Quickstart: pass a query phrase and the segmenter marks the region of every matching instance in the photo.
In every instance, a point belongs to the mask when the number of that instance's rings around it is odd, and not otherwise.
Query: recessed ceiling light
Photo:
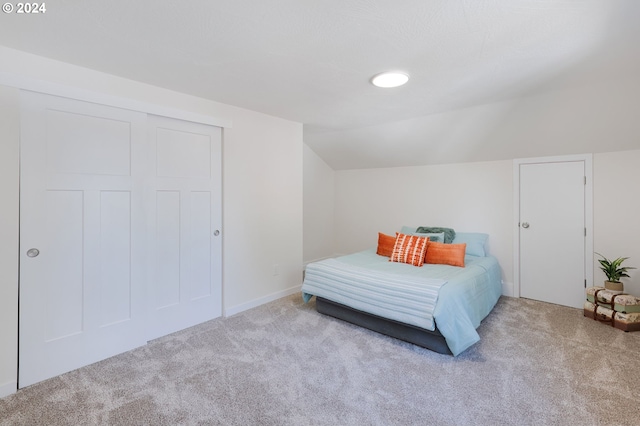
[[[384,72],[376,75],[371,79],[371,83],[377,87],[386,88],[390,88],[397,87],[403,85],[408,81],[409,77],[406,73],[395,71],[390,72]]]

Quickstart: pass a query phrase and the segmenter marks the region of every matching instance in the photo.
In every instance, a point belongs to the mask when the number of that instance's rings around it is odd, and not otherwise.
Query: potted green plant
[[[596,252],[602,259],[598,259],[600,265],[600,269],[603,271],[607,278],[605,282],[605,289],[622,292],[624,289],[623,283],[619,281],[623,277],[629,277],[627,271],[631,269],[637,269],[634,267],[622,266],[622,263],[629,258],[627,257],[620,257],[614,260],[610,260],[601,254]]]

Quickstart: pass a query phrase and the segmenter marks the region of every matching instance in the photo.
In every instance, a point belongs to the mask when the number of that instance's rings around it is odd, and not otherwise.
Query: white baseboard
[[[12,394],[16,393],[17,389],[17,382],[13,381],[12,382],[8,382],[3,384],[0,384],[0,398],[3,398]]]
[[[296,286],[259,298],[252,300],[248,302],[225,309],[224,314],[225,318],[253,308],[293,294],[301,292],[301,285],[296,285]]]
[[[502,295],[511,297],[515,297],[514,286],[514,284],[512,283],[502,281]]]

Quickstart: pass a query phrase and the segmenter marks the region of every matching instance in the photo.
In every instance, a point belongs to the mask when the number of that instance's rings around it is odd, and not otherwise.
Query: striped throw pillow
[[[390,261],[405,263],[420,267],[423,266],[427,247],[428,237],[422,237],[398,233],[395,242]]]

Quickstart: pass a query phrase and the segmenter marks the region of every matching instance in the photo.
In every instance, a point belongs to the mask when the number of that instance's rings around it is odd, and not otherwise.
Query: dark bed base
[[[384,318],[348,307],[343,305],[320,297],[316,297],[316,309],[319,312],[392,337],[420,346],[438,353],[452,355],[452,353],[446,343],[445,339],[436,327],[435,331],[431,331]]]

